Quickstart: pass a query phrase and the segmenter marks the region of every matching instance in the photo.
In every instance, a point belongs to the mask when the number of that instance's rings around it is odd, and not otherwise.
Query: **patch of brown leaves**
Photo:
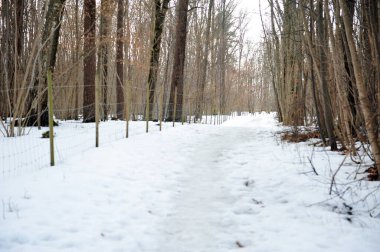
[[[380,178],[379,177],[378,171],[376,167],[371,167],[364,171],[369,174],[367,176],[369,181],[376,181]]]
[[[305,142],[311,139],[316,138],[320,138],[320,133],[316,131],[300,132],[294,132],[290,131],[288,132],[284,132],[281,137],[282,140],[285,141],[292,142],[296,143]]]

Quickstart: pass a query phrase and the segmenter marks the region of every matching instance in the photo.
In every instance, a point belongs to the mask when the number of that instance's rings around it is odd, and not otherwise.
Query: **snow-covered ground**
[[[39,130],[35,127],[33,128],[26,128],[24,136],[12,138],[7,138],[0,135],[0,176],[10,177],[19,175],[44,168],[50,164],[49,143],[49,138],[42,138],[42,134],[50,129],[46,127]],[[95,148],[95,123],[88,123],[84,124],[79,121],[59,121],[59,127],[54,127],[55,143],[55,157],[56,163],[61,164],[71,157],[89,150]],[[99,140],[101,145],[120,140],[126,137],[126,121],[109,121],[105,123],[101,122],[99,128]],[[129,134],[131,137],[146,133],[145,121],[132,121],[129,126]],[[157,123],[150,123],[149,131],[154,132],[159,131]],[[167,123],[163,123],[163,129],[170,127],[173,124]]]
[[[129,138],[102,144],[100,148],[90,148],[65,157],[56,167],[30,170],[8,176],[0,177],[0,198],[2,205],[0,224],[0,251],[26,251],[51,252],[55,251],[198,252],[223,252],[227,251],[272,252],[278,251],[301,252],[325,251],[344,252],[379,251],[380,223],[379,213],[380,191],[378,182],[352,182],[357,168],[347,159],[340,171],[332,195],[328,194],[331,175],[340,165],[344,157],[338,153],[328,152],[321,148],[315,149],[305,143],[298,144],[282,143],[274,133],[282,129],[277,125],[273,114],[258,114],[254,116],[236,117],[220,126],[200,125],[187,125],[144,134],[137,134]],[[309,158],[319,175],[312,173]],[[65,134],[74,134],[69,126]]]

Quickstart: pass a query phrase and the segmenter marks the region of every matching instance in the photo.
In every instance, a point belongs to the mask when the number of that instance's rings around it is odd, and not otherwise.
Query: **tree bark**
[[[280,100],[278,91],[280,82],[280,74],[278,70],[279,68],[278,66],[276,72],[276,68],[273,64],[273,61],[271,65],[272,77],[272,84],[274,91],[275,98],[278,115],[279,122],[283,122],[284,119],[282,110],[282,106]],[[274,45],[275,49],[274,54],[275,61],[274,64],[280,65],[280,43],[275,26],[275,22],[274,17],[275,19],[274,10],[274,5],[273,0],[270,0],[271,18],[271,27],[272,35],[274,38]],[[263,19],[262,22],[263,24]]]
[[[59,37],[64,6],[66,0],[50,0],[48,6],[48,10],[46,16],[43,32],[42,39],[42,43],[44,43],[43,49],[41,53],[41,66],[42,72],[40,73],[42,81],[41,82],[44,87],[47,87],[47,73],[49,69],[53,74],[56,62],[56,56],[58,47]],[[43,92],[41,100],[41,108],[43,114],[39,115],[40,119],[40,126],[49,126],[48,105],[48,101],[47,92]]]
[[[124,109],[125,108],[124,101],[125,97],[124,96],[125,92],[124,91],[124,77],[124,70],[123,72],[124,64],[124,56],[123,52],[124,46],[124,28],[123,30],[124,22],[124,0],[118,0],[117,19],[117,30],[116,53],[116,93],[117,99],[116,116],[119,120],[125,118],[125,114]]]
[[[357,122],[357,103],[358,105],[357,96],[357,91],[355,81],[355,77],[350,53],[347,40],[345,33],[345,27],[342,19],[339,13],[340,9],[337,3],[340,0],[334,0],[334,10],[337,21],[336,21],[339,32],[342,39],[342,44],[344,60],[344,66],[346,75],[345,82],[347,85],[347,98],[351,112],[352,118],[350,129],[354,136],[356,136],[356,131],[358,127]],[[348,12],[349,14],[349,19],[351,23],[353,22],[355,7],[356,0],[347,1]]]
[[[319,103],[317,88],[315,78],[317,76],[319,82],[322,83],[322,76],[320,72],[320,68],[317,67],[316,63],[317,55],[316,51],[313,45],[316,43],[313,41],[314,27],[314,21],[311,15],[309,25],[310,32],[308,29],[308,23],[305,16],[304,8],[300,8],[300,12],[306,32],[305,40],[307,41],[308,49],[309,49],[310,63],[311,82],[312,86],[312,92],[314,104],[316,111],[318,124],[320,128],[319,130],[320,132],[323,143],[326,144],[325,133],[327,131],[326,126],[325,120],[323,114],[324,114],[323,109],[320,108],[320,101]],[[314,7],[313,0],[310,0],[310,7],[314,12]],[[316,72],[316,76],[315,73]]]
[[[321,82],[322,96],[324,112],[324,116],[327,132],[329,139],[330,146],[332,151],[337,151],[337,146],[336,139],[334,131],[334,119],[332,109],[332,105],[327,81],[328,69],[326,51],[325,51],[328,47],[328,43],[326,35],[326,29],[323,17],[323,4],[322,0],[318,4],[317,10],[318,14],[317,25],[317,34],[319,41],[320,45],[319,49],[320,71],[320,78]]]
[[[162,38],[163,27],[165,19],[166,14],[170,0],[164,0],[161,4],[161,0],[155,0],[155,20],[154,37],[152,42],[152,46],[150,64],[149,74],[148,78],[149,88],[148,92],[149,96],[149,113],[148,118],[152,120],[154,98],[157,81],[159,64],[160,54],[160,50]]]
[[[100,72],[100,82],[102,93],[102,101],[103,115],[102,117],[103,121],[108,120],[109,108],[108,95],[109,83],[108,85],[109,65],[109,50],[110,32],[112,21],[111,17],[112,19],[113,0],[102,0],[101,4],[99,40],[100,40],[98,53],[99,53],[98,59],[98,63]]]
[[[84,59],[83,61],[84,65],[83,74],[84,72],[84,82],[83,105],[83,122],[95,122],[95,85],[96,63],[96,56],[95,37],[96,5],[96,0],[84,0],[84,43],[83,47]]]
[[[219,57],[220,71],[219,70],[220,92],[219,111],[222,115],[223,114],[225,113],[226,101],[225,80],[226,63],[227,45],[226,36],[227,38],[226,17],[226,0],[222,0],[221,5],[222,3],[222,10],[221,31],[221,44],[219,53]]]
[[[201,119],[203,113],[204,99],[204,95],[206,83],[207,72],[208,58],[209,54],[210,38],[211,25],[212,13],[214,5],[214,0],[210,0],[208,8],[208,12],[207,23],[205,34],[205,43],[204,48],[202,66],[201,71],[201,79],[200,84],[198,88],[198,97],[196,107],[196,119]]]
[[[187,18],[188,6],[189,0],[179,0],[177,5],[176,14],[177,19],[176,24],[176,39],[174,51],[174,58],[172,76],[168,115],[167,121],[181,121],[182,115],[183,99],[184,77],[184,67],[186,52],[187,25]],[[175,96],[175,92],[177,97],[176,118],[173,118],[172,116],[174,108]],[[177,92],[174,91],[177,87]]]

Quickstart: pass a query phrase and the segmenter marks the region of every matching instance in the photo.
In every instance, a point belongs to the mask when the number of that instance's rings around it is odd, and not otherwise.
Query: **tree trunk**
[[[272,78],[272,84],[274,91],[275,98],[277,110],[278,112],[278,118],[279,122],[283,122],[284,119],[278,91],[280,82],[280,74],[278,70],[279,69],[280,61],[280,43],[275,26],[274,13],[274,5],[273,0],[270,1],[271,15],[271,25],[272,35],[274,38],[274,45],[275,49],[274,54],[275,62],[271,64]],[[275,64],[279,67],[275,67],[274,65]],[[263,19],[262,22],[263,24]]]
[[[206,83],[207,71],[208,60],[210,41],[210,35],[211,25],[212,13],[214,5],[214,0],[210,0],[208,8],[207,27],[206,26],[205,37],[205,42],[203,55],[203,59],[201,71],[201,78],[198,93],[198,95],[196,107],[196,119],[201,119],[203,113],[204,99],[204,95]]]
[[[16,37],[17,35],[16,45],[17,55],[16,55],[18,59],[22,59],[21,58],[20,56],[24,53],[23,52],[24,43],[23,45],[24,38],[24,31],[23,33],[24,27],[24,8],[25,10],[24,4],[24,0],[17,0],[16,2],[15,0],[16,14]]]
[[[76,39],[75,52],[75,60],[78,65],[76,80],[76,86],[75,103],[74,119],[77,120],[79,119],[79,98],[80,100],[79,92],[81,84],[80,77],[81,70],[79,61],[80,61],[80,51],[79,53],[80,48],[80,44],[79,25],[79,0],[75,0],[75,35]]]
[[[65,0],[50,0],[48,6],[48,10],[46,16],[43,32],[42,38],[42,42],[45,45],[41,53],[41,68],[42,72],[40,73],[42,81],[41,82],[45,88],[47,85],[47,73],[49,69],[53,73],[55,68],[57,49],[58,49],[59,35],[61,24]],[[40,126],[49,126],[48,105],[48,99],[47,92],[43,92],[41,100],[41,107],[42,113],[40,116]]]
[[[326,127],[323,120],[321,115],[320,104],[318,101],[317,91],[316,86],[314,66],[315,64],[314,60],[311,54],[313,54],[313,48],[309,48],[310,54],[310,69],[311,75],[312,93],[314,104],[316,111],[317,120],[321,137],[323,143],[326,145],[326,137],[325,139],[326,131]],[[310,40],[310,44],[309,47],[310,47],[314,44],[313,42],[314,22],[314,21],[311,14],[310,17],[310,24],[309,22],[310,29],[309,36]],[[313,0],[310,0],[310,6],[311,10],[314,10],[314,7]]]
[[[222,10],[221,31],[221,44],[219,53],[219,57],[220,71],[219,70],[220,92],[219,111],[222,115],[223,114],[225,113],[226,101],[225,80],[226,62],[227,47],[227,43],[226,38],[227,40],[226,15],[226,0],[222,0],[221,5],[222,3]]]
[[[155,0],[155,20],[154,37],[152,42],[152,46],[150,63],[149,76],[148,78],[149,88],[148,92],[149,96],[149,113],[148,118],[152,120],[153,107],[155,92],[157,81],[159,64],[160,54],[160,50],[162,38],[163,27],[165,19],[166,14],[170,0],[163,0],[162,4],[160,0]]]
[[[124,77],[124,70],[123,72],[124,64],[123,66],[124,60],[123,50],[124,48],[124,28],[123,30],[124,22],[124,0],[118,0],[117,19],[117,30],[116,53],[116,93],[117,99],[116,116],[119,120],[125,118],[125,114],[124,109],[125,108],[124,101],[125,97],[124,96],[125,92],[124,91]]]
[[[352,118],[351,125],[350,129],[354,136],[356,136],[357,124],[357,103],[358,105],[357,96],[357,91],[355,81],[355,77],[350,53],[348,45],[347,38],[345,34],[345,27],[343,23],[342,19],[339,13],[340,8],[337,5],[336,1],[340,0],[334,0],[334,7],[335,15],[337,18],[337,25],[339,28],[340,35],[342,39],[342,46],[343,50],[344,62],[345,71],[347,76],[345,79],[345,83],[347,83],[347,98],[351,112]],[[356,0],[347,1],[349,17],[351,24],[353,21],[355,9],[355,4]]]
[[[189,0],[179,0],[177,5],[176,14],[177,19],[176,26],[176,39],[174,51],[174,58],[172,76],[171,89],[169,105],[168,116],[167,121],[181,121],[182,115],[183,99],[184,77],[184,67],[186,52],[187,25],[187,18],[188,6]],[[175,98],[175,92],[177,97],[176,114],[176,118],[172,118],[173,114]],[[174,90],[177,89],[177,92]]]
[[[83,122],[95,122],[95,85],[96,63],[96,55],[95,38],[96,6],[96,0],[84,0],[84,44],[83,48],[84,58],[84,67],[83,71],[84,75],[84,82],[83,105]]]
[[[108,88],[109,62],[109,50],[110,32],[112,21],[112,17],[113,1],[109,0],[102,0],[101,3],[100,24],[99,49],[98,63],[100,72],[100,82],[102,93],[103,117],[101,118],[105,121],[108,120],[109,108],[108,96],[108,92],[109,86]]]
[[[317,24],[317,34],[319,41],[320,45],[319,49],[320,69],[319,73],[320,73],[321,86],[322,92],[322,96],[324,112],[324,116],[327,132],[329,139],[330,146],[332,151],[337,151],[337,146],[336,139],[334,131],[334,119],[332,111],[332,105],[328,85],[327,79],[328,71],[328,66],[326,52],[325,50],[328,48],[328,43],[326,35],[326,29],[325,24],[323,18],[323,4],[322,0],[318,3],[317,11],[318,15]]]

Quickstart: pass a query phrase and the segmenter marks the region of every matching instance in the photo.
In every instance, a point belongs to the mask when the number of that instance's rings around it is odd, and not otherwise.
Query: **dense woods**
[[[295,126],[317,124],[322,140],[334,150],[344,150],[356,155],[358,141],[370,146],[370,155],[378,169],[380,169],[379,107],[380,97],[380,25],[380,2],[376,0],[285,0],[281,1],[269,0],[270,8],[270,24],[266,24],[265,40],[267,56],[265,60],[270,68],[279,120],[285,124]]]
[[[76,0],[58,1],[54,0],[10,1],[2,0],[1,5],[1,41],[0,110],[3,134],[10,136],[21,135],[25,126],[47,126],[47,89],[46,78],[48,68],[53,72],[54,116],[61,120],[80,120],[94,123],[98,106],[100,120],[120,119],[143,120],[173,119],[174,105],[177,111],[174,120],[179,121],[195,115],[197,119],[206,114],[227,114],[233,111],[262,110],[272,103],[261,95],[270,93],[271,87],[262,79],[258,64],[255,60],[261,51],[245,38],[247,18],[247,13],[236,13],[237,0],[206,1],[202,0],[193,1],[147,0],[143,1],[123,0],[114,1]],[[253,98],[258,89],[261,93],[256,94],[260,101]]]
[[[259,29],[248,25],[248,12],[236,11],[239,0],[116,0],[29,0],[0,0],[0,102],[1,132],[6,136],[22,135],[26,126],[47,126],[48,120],[47,73],[53,72],[54,116],[60,120],[79,120],[83,122],[95,122],[97,111],[101,120],[151,120],[182,121],[192,117],[196,121],[205,115],[247,111],[276,110],[280,122],[290,126],[317,125],[322,141],[333,150],[343,150],[356,155],[358,141],[364,144],[376,166],[380,169],[380,117],[380,2],[376,0],[275,0],[260,1],[270,6],[261,12],[264,31],[260,42],[255,44],[247,38],[248,29]]]

